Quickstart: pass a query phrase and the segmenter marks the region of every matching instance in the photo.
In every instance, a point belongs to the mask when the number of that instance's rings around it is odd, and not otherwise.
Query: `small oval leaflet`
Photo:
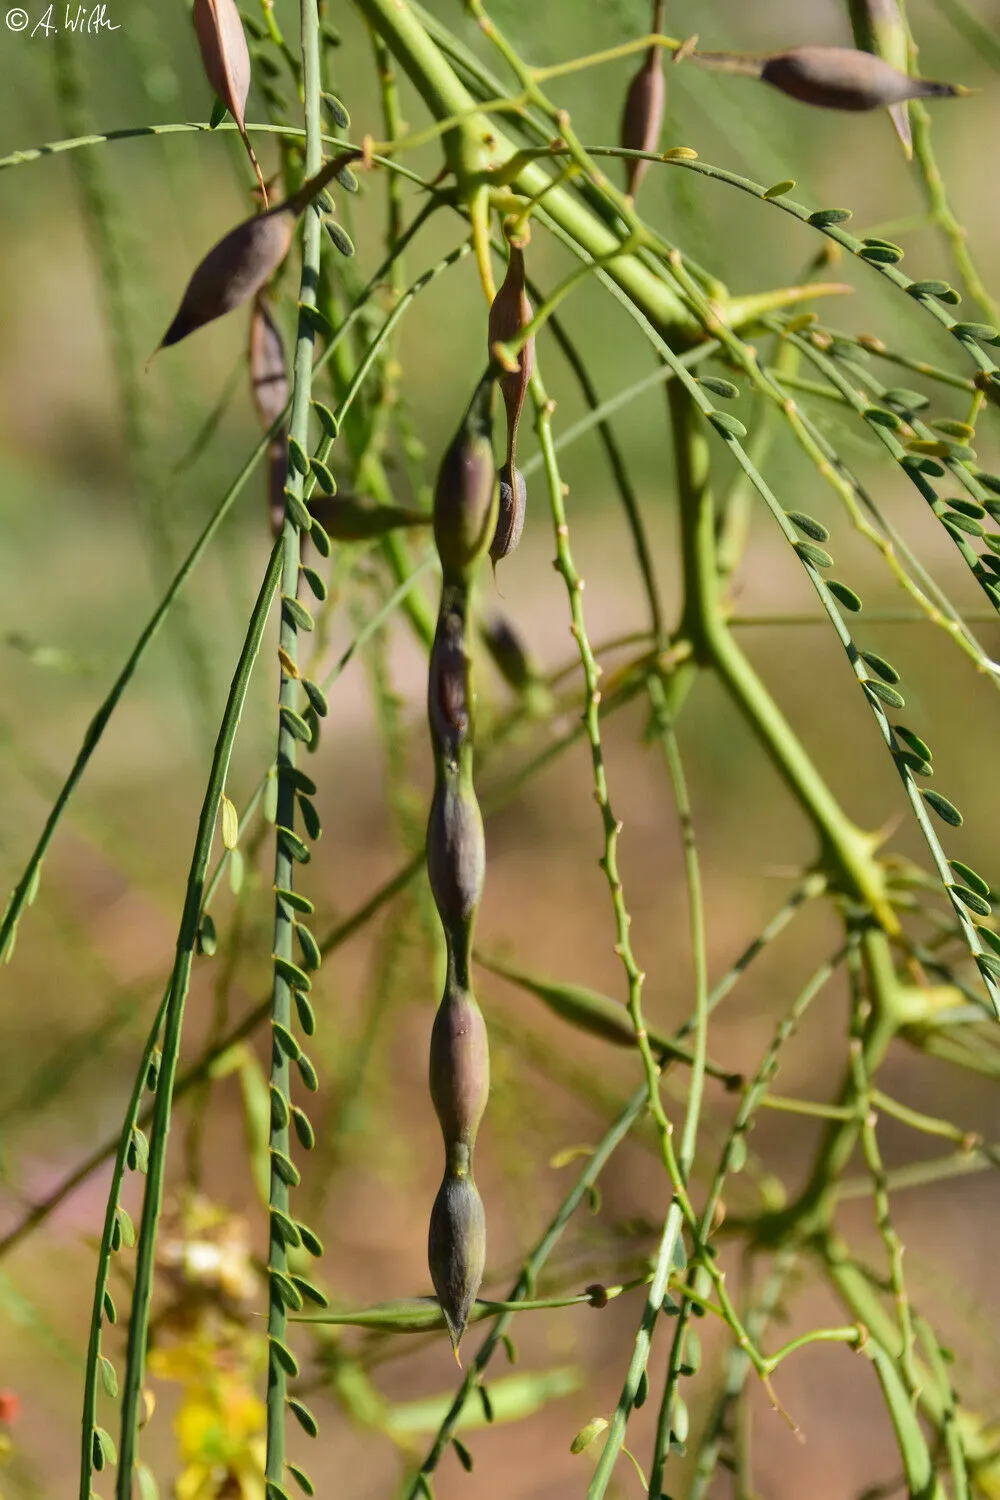
[[[602,1417],[598,1417],[593,1419],[580,1430],[573,1439],[570,1446],[570,1452],[575,1455],[582,1453],[609,1425],[607,1420]]]
[[[304,565],[301,570],[302,575],[309,587],[312,594],[320,603],[325,602],[328,592],[325,582],[317,571]]]
[[[235,805],[227,795],[223,794],[220,800],[220,814],[222,842],[227,850],[231,851],[237,847],[239,836],[239,817]]]
[[[991,895],[991,888],[984,878],[970,866],[961,860],[950,860],[949,864],[954,873],[972,890],[985,899]]]
[[[899,416],[892,412],[875,406],[864,409],[863,416],[869,422],[895,430],[902,426],[902,422]]]
[[[954,827],[960,827],[964,820],[959,810],[945,797],[939,793],[928,789],[921,789],[924,799],[943,821]]]
[[[992,909],[988,900],[972,890],[960,885],[952,884],[947,887],[951,895],[979,916],[986,917],[991,915]]]
[[[821,548],[809,542],[797,541],[795,545],[795,550],[804,561],[816,568],[826,569],[833,566],[834,560],[831,555]]]
[[[865,662],[883,681],[892,685],[898,684],[900,680],[900,674],[888,661],[875,653],[866,651],[861,653],[862,658]]]
[[[288,1398],[287,1403],[290,1410],[308,1436],[315,1438],[319,1431],[317,1419],[309,1408],[302,1402],[294,1398]]]
[[[470,1451],[464,1443],[458,1438],[453,1436],[451,1440],[452,1446],[461,1465],[466,1473],[472,1473],[474,1465],[472,1455]]]
[[[863,243],[857,252],[860,258],[878,265],[895,265],[904,258],[904,252],[897,247],[891,247],[887,245],[869,245]]]
[[[740,388],[732,382],[722,378],[710,376],[697,377],[699,384],[720,398],[730,400],[738,398],[740,394]]]
[[[294,992],[294,996],[299,1023],[303,1032],[308,1038],[315,1035],[316,1027],[315,1014],[311,1003],[303,992],[297,989]]]
[[[298,1363],[291,1351],[282,1341],[272,1337],[269,1341],[269,1348],[276,1362],[286,1373],[294,1378],[300,1373]]]
[[[824,542],[829,540],[830,534],[826,527],[806,513],[798,511],[786,512],[787,517],[798,530],[815,542]]]
[[[737,419],[729,414],[713,410],[705,414],[714,427],[724,436],[740,440],[747,436],[747,427]]]
[[[292,1121],[295,1132],[300,1144],[304,1150],[312,1150],[315,1144],[315,1137],[311,1123],[305,1113],[300,1109],[294,1108],[292,1114]],[[303,1241],[307,1249],[310,1248],[308,1243],[303,1236]],[[323,1252],[319,1251],[310,1251],[315,1255]]]
[[[785,179],[767,188],[763,194],[764,199],[770,200],[784,196],[793,190],[796,185],[795,180],[791,179]]]
[[[862,683],[863,688],[870,699],[877,699],[879,703],[895,709],[902,709],[905,705],[905,698],[894,688],[877,680],[869,678]]]
[[[1000,959],[989,953],[976,954],[976,962],[984,976],[996,982],[1000,978]]]
[[[950,332],[961,338],[971,338],[992,345],[1000,345],[1000,331],[990,325],[974,322],[957,322],[952,325]]]
[[[949,528],[980,539],[984,534],[984,529],[979,521],[963,512],[949,510],[944,513],[942,519]]]
[[[319,1085],[318,1075],[314,1066],[306,1054],[302,1053],[297,1060],[300,1074],[304,1086],[311,1092],[317,1092]],[[305,1149],[311,1149],[311,1145],[307,1147],[305,1141],[297,1130],[303,1145]],[[292,1118],[297,1121],[297,1115]]]
[[[322,960],[321,950],[317,941],[310,929],[301,923],[297,923],[295,929],[302,953],[304,965],[308,970],[315,970],[319,968]]]
[[[808,223],[817,227],[825,227],[829,225],[834,225],[846,222],[852,217],[852,211],[847,209],[835,208],[815,210],[808,217]]]
[[[919,411],[930,405],[930,400],[927,396],[915,391],[904,388],[893,388],[884,392],[883,400],[887,403],[897,406],[906,411]]]
[[[309,1475],[300,1466],[288,1461],[287,1468],[304,1494],[310,1497],[315,1496],[316,1492],[314,1484]]]
[[[853,613],[860,613],[863,607],[863,602],[860,596],[848,586],[837,580],[831,580],[826,584],[829,591],[843,607]]]
[[[933,296],[938,297],[950,290],[949,284],[943,280],[935,279],[925,279],[912,282],[907,289],[913,296]]]

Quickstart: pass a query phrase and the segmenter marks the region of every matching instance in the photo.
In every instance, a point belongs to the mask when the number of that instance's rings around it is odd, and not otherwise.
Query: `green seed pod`
[[[427,833],[427,864],[432,893],[443,923],[448,926],[469,922],[481,898],[485,872],[485,845],[482,816],[474,794],[448,785],[438,785],[433,798]]]
[[[651,153],[656,150],[661,134],[665,107],[666,87],[659,47],[651,47],[631,82],[627,92],[620,125],[620,144],[625,149]],[[649,166],[648,160],[633,159],[626,162],[626,192],[634,198]],[[661,32],[663,21],[663,2],[659,0],[654,10],[653,31]]]
[[[885,107],[913,98],[957,96],[963,92],[960,87],[907,76],[879,57],[854,49],[811,45],[787,50],[767,58],[761,72],[762,78],[793,98],[811,105],[846,111],[862,111]]]
[[[525,271],[523,251],[520,245],[511,242],[507,274],[492,303],[489,315],[489,354],[492,359],[494,345],[513,339],[530,323],[533,313],[525,288]],[[508,431],[507,453],[509,466],[514,462],[518,426],[534,364],[534,341],[532,337],[518,352],[516,370],[504,370],[498,378],[506,410]]]
[[[431,1213],[428,1243],[428,1261],[433,1285],[442,1309],[456,1355],[480,1287],[485,1264],[485,1215],[479,1194],[471,1176],[444,1176]]]
[[[517,547],[523,531],[526,506],[526,486],[524,478],[520,470],[505,464],[498,473],[498,503],[496,529],[490,547],[490,556],[495,570],[497,562],[508,556]],[[513,484],[510,480],[513,472]]]
[[[435,637],[430,656],[428,684],[428,713],[432,734],[449,764],[456,765],[459,749],[470,734],[471,719],[467,690],[468,666],[465,649],[465,614],[462,600],[456,600],[449,608],[440,610]]]
[[[443,458],[436,482],[433,517],[434,538],[446,580],[464,579],[487,551],[495,529],[496,509],[496,473],[492,442],[492,409],[495,383],[488,376],[480,383],[461,426]]]
[[[452,988],[446,992],[436,1013],[431,1038],[429,1075],[431,1094],[450,1159],[452,1147],[460,1143],[471,1154],[489,1094],[489,1056],[486,1026],[482,1013],[473,995],[466,989]]]

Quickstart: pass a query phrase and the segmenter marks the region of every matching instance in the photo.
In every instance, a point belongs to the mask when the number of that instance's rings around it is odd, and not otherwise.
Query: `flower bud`
[[[431,1213],[428,1243],[428,1261],[433,1285],[442,1309],[456,1355],[480,1287],[485,1265],[485,1217],[481,1199],[471,1176],[445,1175]]]
[[[473,995],[465,989],[453,988],[446,992],[436,1013],[432,1031],[430,1053],[430,1089],[447,1150],[460,1142],[471,1153],[489,1095],[489,1057],[487,1031],[482,1013]]]
[[[448,926],[470,921],[481,898],[485,872],[485,843],[482,817],[475,793],[439,783],[433,798],[427,833],[427,865],[432,894],[443,923]]]
[[[761,77],[792,97],[811,105],[847,111],[861,111],[890,106],[911,98],[956,96],[963,91],[956,86],[908,76],[873,54],[853,49],[810,45],[788,50],[769,57],[762,66]]]
[[[490,549],[490,556],[495,568],[497,562],[508,556],[518,546],[524,526],[526,503],[526,484],[521,471],[506,464],[498,473],[498,506],[496,527]],[[511,478],[513,472],[513,484]]]
[[[479,386],[461,426],[443,458],[436,484],[433,515],[434,538],[446,580],[465,576],[487,551],[495,528],[496,504],[496,474],[492,443],[492,423],[493,381],[487,377]]]

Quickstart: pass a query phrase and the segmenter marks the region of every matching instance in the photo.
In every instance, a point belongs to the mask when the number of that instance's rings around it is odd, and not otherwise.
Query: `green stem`
[[[273,550],[253,612],[230,691],[217,740],[190,867],[173,971],[167,1000],[162,1057],[152,1123],[147,1180],[140,1226],[123,1395],[117,1490],[118,1500],[131,1500],[158,1223],[161,1210],[169,1126],[182,1023],[212,841],[240,717],[268,615],[278,584],[281,558],[277,545]]]
[[[289,1218],[289,1185],[288,1181],[291,1061],[282,1039],[292,1031],[292,987],[279,962],[274,967],[271,1008],[272,1034],[270,1085],[271,1089],[268,1281],[268,1362],[266,1404],[267,1427],[265,1480],[282,1492],[285,1464],[285,1435],[288,1357],[285,1348],[288,1291],[286,1226]],[[280,650],[277,764],[278,780],[274,881],[276,891],[293,890],[296,860],[280,830],[295,831],[297,800],[295,774],[298,740],[294,725],[299,718],[298,623],[295,605],[299,589],[300,539],[294,504],[303,500],[304,476],[290,463],[285,485],[290,496],[280,540],[282,606],[279,636]],[[315,333],[310,315],[316,307],[320,267],[322,223],[317,205],[305,209],[299,302],[300,312],[293,367],[293,387],[289,433],[290,445],[307,452]],[[317,0],[301,0],[300,16],[306,137],[305,174],[309,180],[322,168],[321,120],[320,35]],[[276,960],[292,962],[295,924],[294,911],[278,896],[275,902],[273,953]]]
[[[681,627],[700,659],[715,669],[734,702],[817,832],[821,845],[821,865],[829,868],[844,892],[867,905],[890,933],[899,927],[887,900],[883,873],[873,855],[873,840],[846,817],[824,780],[727,627],[721,611],[715,547],[715,518],[711,490],[708,440],[686,388],[672,381],[667,388],[675,442],[675,460],[680,502],[684,604]]]

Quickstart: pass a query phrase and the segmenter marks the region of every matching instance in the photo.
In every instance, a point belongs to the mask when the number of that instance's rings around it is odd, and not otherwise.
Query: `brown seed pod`
[[[817,46],[804,46],[775,54],[765,60],[760,77],[790,96],[811,105],[847,111],[862,111],[885,107],[913,98],[957,96],[964,92],[961,87],[908,76],[873,54],[848,48]]]
[[[491,305],[488,330],[489,352],[492,359],[494,345],[513,339],[531,322],[533,311],[525,290],[525,268],[523,250],[519,245],[511,243],[507,274]],[[507,446],[508,463],[513,463],[516,452],[517,429],[534,366],[534,341],[532,337],[518,352],[516,370],[503,370],[498,379],[506,410],[508,431]]]
[[[494,386],[492,379],[486,378],[480,384],[461,426],[443,458],[436,482],[433,516],[434,538],[446,580],[464,579],[487,551],[495,529],[496,511],[496,473],[492,442],[492,409]]]
[[[290,393],[283,340],[263,298],[257,297],[251,319],[249,352],[249,367],[253,400],[262,427],[269,429],[282,415],[288,403]]]
[[[489,1053],[485,1020],[473,995],[465,989],[453,988],[446,991],[436,1014],[431,1037],[429,1077],[431,1094],[450,1161],[453,1147],[461,1145],[470,1157],[489,1094]]]
[[[235,0],[194,0],[193,19],[206,76],[217,96],[233,117],[257,177],[265,208],[267,204],[267,194],[262,172],[245,129],[245,110],[251,78],[250,56],[241,18]]]
[[[515,550],[520,540],[524,526],[526,505],[526,484],[521,471],[515,467],[513,471],[513,484],[511,480],[511,469],[508,463],[499,472],[497,522],[489,553],[495,569],[496,564]]]
[[[433,1285],[442,1309],[456,1355],[480,1287],[485,1266],[485,1215],[479,1194],[471,1176],[445,1174],[431,1213],[428,1242],[428,1261]]]
[[[276,538],[281,534],[284,523],[286,506],[284,493],[288,467],[288,438],[286,432],[282,431],[270,441],[267,454],[269,518],[272,535]]]
[[[481,898],[485,872],[485,842],[482,816],[475,794],[450,785],[439,784],[433,797],[427,832],[427,865],[432,894],[443,923],[448,926],[469,922]]]
[[[295,194],[283,203],[238,225],[213,247],[192,273],[178,310],[158,348],[167,347],[254,297],[271,277],[289,250],[299,214],[343,166],[360,155],[359,151],[348,151],[331,160]]]
[[[460,747],[467,738],[471,727],[471,718],[467,687],[468,664],[465,647],[465,626],[464,601],[455,599],[448,608],[440,609],[435,637],[430,656],[428,680],[428,715],[433,737],[449,763],[456,764]]]
[[[666,91],[660,48],[651,47],[631,82],[627,92],[620,125],[620,144],[624,149],[654,153],[659,142],[664,115]],[[646,160],[634,159],[626,162],[626,191],[630,197],[634,197],[649,165]],[[652,31],[661,32],[663,25],[663,2],[659,0],[654,9]]]

